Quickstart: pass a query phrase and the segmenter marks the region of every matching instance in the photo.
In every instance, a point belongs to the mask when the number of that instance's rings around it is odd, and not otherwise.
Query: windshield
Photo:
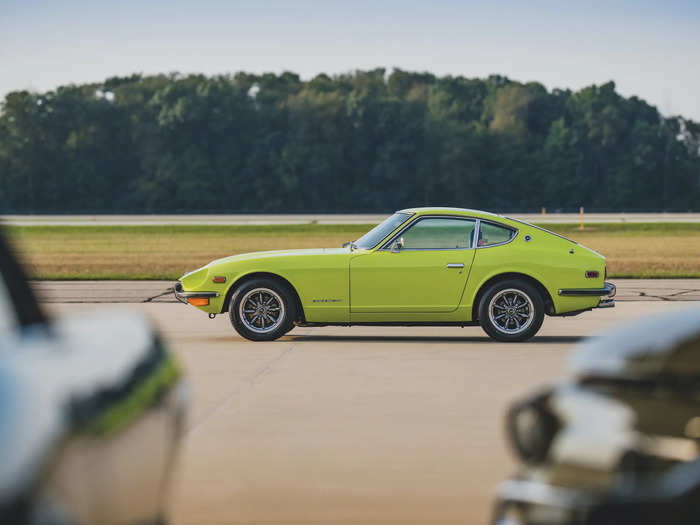
[[[406,221],[412,215],[404,213],[396,213],[389,217],[360,238],[353,244],[358,248],[370,249],[374,247],[390,233],[393,231]]]

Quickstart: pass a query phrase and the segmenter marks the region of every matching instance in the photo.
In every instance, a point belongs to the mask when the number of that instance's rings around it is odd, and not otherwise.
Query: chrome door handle
[[[447,266],[447,268],[464,268],[464,264],[462,263],[448,263]]]

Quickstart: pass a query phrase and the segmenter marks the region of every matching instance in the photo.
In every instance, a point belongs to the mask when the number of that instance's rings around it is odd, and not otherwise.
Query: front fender
[[[224,313],[228,307],[228,302],[235,287],[244,280],[260,274],[275,276],[284,280],[292,286],[299,297],[307,322],[349,322],[349,252],[332,252],[323,254],[308,254],[279,256],[264,258],[229,260],[207,266],[196,272],[197,286],[192,288],[186,286],[187,275],[182,281],[185,291],[219,291],[219,296],[212,299],[209,305],[198,308],[208,313]],[[226,284],[217,284],[212,281],[214,276],[226,276]],[[201,270],[206,270],[206,275],[198,274]]]

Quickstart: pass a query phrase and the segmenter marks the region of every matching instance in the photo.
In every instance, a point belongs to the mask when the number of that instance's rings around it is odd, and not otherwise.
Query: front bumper
[[[600,308],[609,308],[615,306],[615,300],[613,299],[616,294],[616,287],[613,283],[605,282],[603,288],[567,289],[559,289],[557,293],[561,296],[577,296],[581,297],[590,296],[605,296],[605,298],[601,299],[597,307]]]
[[[491,524],[496,525],[565,525],[586,523],[586,515],[590,512],[593,502],[591,495],[583,491],[561,487],[555,487],[544,483],[522,479],[508,479],[499,488]]]
[[[491,521],[492,525],[622,525],[697,524],[700,513],[700,459],[678,464],[662,475],[634,480],[634,476],[620,479],[615,485],[599,490],[556,486],[526,478],[512,478],[502,483],[498,490]]]
[[[179,301],[185,304],[189,304],[187,299],[202,298],[214,298],[219,296],[219,292],[186,292],[183,290],[182,283],[178,281],[173,287],[175,298]]]

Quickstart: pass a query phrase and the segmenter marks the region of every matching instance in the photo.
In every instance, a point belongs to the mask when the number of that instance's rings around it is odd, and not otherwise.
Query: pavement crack
[[[670,294],[670,296],[675,296],[687,294],[692,293],[696,293],[700,292],[700,290],[694,289],[687,289],[680,291],[673,294]]]
[[[267,374],[288,357],[300,343],[293,343],[286,348],[273,358],[268,361],[250,376],[242,380],[242,385],[227,394],[222,400],[218,402],[214,408],[191,427],[186,430],[185,435],[188,436],[193,435],[227,407],[231,402],[253,388],[260,383],[260,379]],[[315,328],[311,328],[303,335],[309,335]]]
[[[648,294],[644,292],[640,292],[640,296],[643,297],[647,297],[654,298],[658,299],[662,301],[672,301],[669,297],[665,296],[656,295]]]

